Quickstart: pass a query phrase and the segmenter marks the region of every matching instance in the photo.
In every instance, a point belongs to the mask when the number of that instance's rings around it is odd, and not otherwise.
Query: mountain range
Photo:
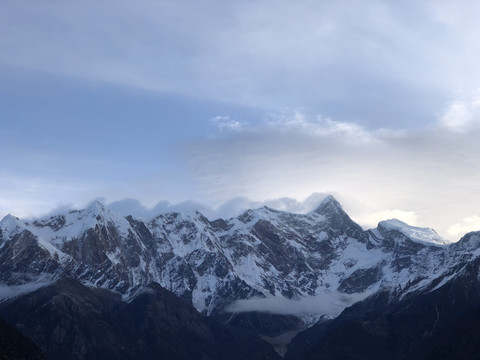
[[[364,230],[352,220],[332,196],[328,196],[309,214],[294,214],[265,207],[246,211],[236,218],[210,220],[199,212],[159,214],[150,220],[118,215],[97,201],[82,210],[72,210],[36,220],[22,220],[10,215],[0,221],[0,316],[41,348],[50,359],[153,358],[203,359],[244,358],[271,359],[284,357],[293,359],[312,358],[439,358],[446,356],[480,355],[476,340],[480,335],[472,321],[480,312],[479,280],[480,232],[468,233],[456,243],[448,243],[431,229],[414,227],[394,219],[380,222],[375,229]],[[458,337],[455,328],[468,334],[449,345],[450,340]]]

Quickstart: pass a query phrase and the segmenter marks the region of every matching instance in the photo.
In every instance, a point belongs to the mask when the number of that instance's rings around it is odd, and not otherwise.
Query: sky
[[[81,207],[97,197],[119,208],[129,206],[145,213],[157,209],[201,207],[211,216],[229,216],[245,208],[268,204],[283,210],[302,212],[311,210],[325,193],[333,194],[352,218],[367,229],[383,219],[397,218],[412,225],[430,227],[447,239],[457,240],[466,232],[480,229],[480,83],[479,3],[475,1],[354,1],[258,1],[128,0],[0,1],[0,217],[10,213],[20,217],[40,216],[60,207]]]

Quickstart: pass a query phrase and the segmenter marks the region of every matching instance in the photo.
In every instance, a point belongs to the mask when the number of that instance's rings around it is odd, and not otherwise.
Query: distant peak
[[[205,223],[209,223],[209,220],[204,214],[197,210],[195,210],[195,217],[201,221]]]
[[[2,223],[7,222],[16,221],[14,222],[19,221],[19,218],[16,217],[9,213],[5,216],[3,218],[0,222]]]
[[[281,211],[270,207],[266,205],[263,206],[259,209],[262,210],[266,212],[272,212],[276,213],[281,212]]]
[[[24,224],[21,220],[14,216],[10,214],[7,214],[0,222],[0,228],[7,233],[12,233],[17,230],[15,229],[21,228],[25,225]]]
[[[445,245],[449,242],[440,237],[433,229],[424,227],[418,227],[410,225],[400,220],[396,219],[390,219],[379,222],[378,227],[379,230],[384,232],[387,231],[397,231],[401,233],[413,241],[417,242],[440,245]]]
[[[335,213],[343,210],[339,202],[331,195],[327,195],[325,199],[322,200],[322,201],[319,205],[314,211],[316,213],[324,215],[324,214],[329,213]]]
[[[2,227],[9,227],[13,225],[14,226],[22,224],[22,221],[18,218],[9,213],[0,221],[0,225],[2,225]]]
[[[104,204],[98,200],[94,200],[86,207],[85,211],[96,215],[100,214],[106,211],[106,208]]]
[[[398,219],[394,218],[391,219],[385,220],[379,222],[378,225],[379,227],[383,227],[389,229],[411,228],[415,227],[413,226],[412,226]]]
[[[334,197],[334,196],[330,194],[328,195],[322,200],[321,204],[328,203],[329,203],[333,202],[338,204],[338,202]]]

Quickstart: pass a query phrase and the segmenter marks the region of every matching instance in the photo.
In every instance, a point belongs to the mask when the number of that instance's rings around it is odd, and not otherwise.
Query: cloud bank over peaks
[[[211,220],[219,218],[229,218],[237,216],[249,209],[256,209],[265,206],[278,210],[295,213],[307,213],[315,209],[327,196],[327,194],[319,193],[314,193],[302,201],[287,197],[262,201],[254,201],[241,197],[234,198],[218,206],[214,207],[191,200],[182,202],[177,204],[173,204],[167,201],[162,201],[151,208],[146,207],[138,199],[127,199],[116,201],[106,205],[107,208],[117,213],[125,216],[130,215],[135,217],[147,219],[163,213],[174,212],[193,213],[197,210]]]

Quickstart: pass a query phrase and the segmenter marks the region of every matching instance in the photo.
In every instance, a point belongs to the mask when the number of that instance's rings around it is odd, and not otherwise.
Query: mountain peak
[[[20,228],[24,226],[24,224],[21,220],[14,216],[10,214],[7,214],[0,222],[0,228],[3,232],[7,234],[11,234],[17,230],[17,228]]]
[[[283,211],[276,209],[275,209],[266,205],[263,206],[259,209],[257,210],[261,210],[267,213],[278,213]]]
[[[322,201],[319,205],[313,212],[323,215],[341,212],[343,212],[343,210],[339,202],[331,195],[326,195],[328,196],[324,199]]]
[[[85,212],[89,213],[93,215],[98,215],[106,211],[106,208],[104,204],[98,200],[94,200],[85,208]]]
[[[0,222],[1,224],[14,221],[15,222],[19,221],[19,219],[11,214],[10,213],[5,216],[4,216]]]
[[[433,229],[424,227],[420,227],[412,226],[404,222],[397,219],[391,219],[379,222],[378,229],[382,231],[398,231],[413,241],[423,243],[438,245],[445,245],[449,243],[439,236]]]

